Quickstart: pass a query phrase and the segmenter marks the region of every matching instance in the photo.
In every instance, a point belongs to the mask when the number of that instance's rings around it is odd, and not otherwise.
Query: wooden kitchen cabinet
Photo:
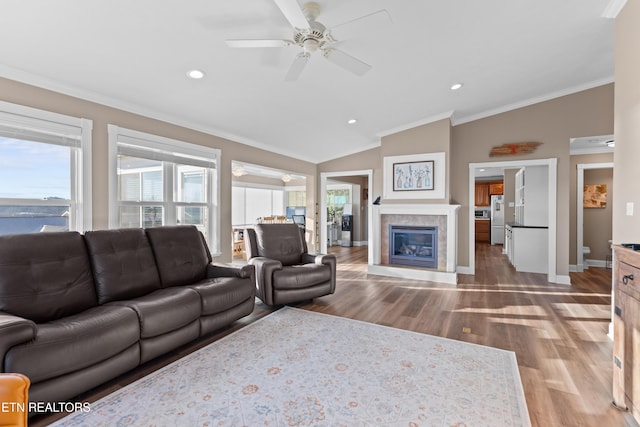
[[[614,313],[613,317],[614,331],[613,356],[613,403],[620,408],[628,408],[631,412],[636,421],[640,421],[640,337],[637,332],[640,328],[640,252],[620,246],[614,246],[615,260],[614,301]]]
[[[490,195],[503,195],[504,193],[504,183],[502,182],[493,182],[489,183],[489,191]]]
[[[475,183],[475,206],[490,206],[490,200],[489,183]]]
[[[490,242],[490,235],[491,231],[490,226],[490,220],[475,220],[475,242]]]

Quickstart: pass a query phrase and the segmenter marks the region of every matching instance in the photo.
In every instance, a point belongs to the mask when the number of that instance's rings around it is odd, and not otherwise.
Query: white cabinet
[[[517,271],[537,273],[548,273],[548,228],[512,227],[511,242],[510,241],[511,255],[510,261]]]
[[[530,226],[548,226],[548,166],[529,166],[520,169],[515,176],[515,223]]]

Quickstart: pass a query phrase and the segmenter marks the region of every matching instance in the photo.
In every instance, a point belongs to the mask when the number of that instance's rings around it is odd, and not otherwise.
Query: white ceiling
[[[613,20],[601,17],[609,0],[458,0],[436,1],[410,0],[317,0],[323,9],[317,20],[329,27],[381,9],[387,9],[393,23],[342,42],[339,48],[374,67],[360,78],[314,54],[297,82],[284,82],[284,77],[299,48],[230,49],[223,40],[237,38],[292,38],[291,26],[272,0],[120,0],[98,1],[74,0],[3,0],[0,33],[0,75],[186,126],[316,163],[378,146],[381,136],[452,114],[454,124],[613,81]],[[186,72],[194,67],[207,72],[201,81],[186,79]],[[463,89],[454,92],[448,89],[455,82],[464,82]],[[345,123],[351,118],[359,119],[353,126]]]

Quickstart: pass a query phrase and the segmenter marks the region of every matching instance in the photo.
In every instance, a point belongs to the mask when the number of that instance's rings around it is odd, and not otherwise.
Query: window
[[[247,225],[255,224],[259,218],[271,216],[283,216],[285,212],[284,202],[285,198],[285,194],[283,189],[252,186],[244,186],[234,185],[232,188],[232,223],[234,227],[239,227]]]
[[[212,252],[219,254],[218,171],[216,166],[219,156],[219,150],[109,125],[110,228],[144,228],[165,225],[195,225],[206,237]]]
[[[344,205],[351,202],[351,185],[327,185],[327,199],[328,221],[340,221],[344,210]]]
[[[33,232],[74,230],[82,232],[92,228],[91,195],[91,121],[4,102],[0,102],[0,234],[16,234]]]

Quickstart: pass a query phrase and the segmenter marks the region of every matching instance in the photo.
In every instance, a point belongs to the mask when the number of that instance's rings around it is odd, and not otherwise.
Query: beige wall
[[[602,153],[600,154],[572,155],[570,158],[571,163],[570,172],[570,193],[569,202],[570,222],[569,261],[570,265],[577,265],[577,164],[609,163],[613,163],[613,153]],[[593,253],[587,257],[591,259],[605,260],[605,255],[601,252],[607,248],[601,248],[597,251],[602,254],[602,258],[596,258],[593,247],[587,243],[587,236],[590,232],[586,222],[587,218],[585,214],[582,219],[585,221],[583,229],[583,245],[591,247]],[[611,223],[612,218],[613,206],[611,200],[614,191],[613,184],[613,173],[610,168],[607,173],[611,175],[611,180],[608,184],[608,193],[609,201],[607,210],[609,223]],[[589,236],[589,240],[597,241],[599,238],[595,236]],[[609,227],[609,237],[604,240],[605,243],[611,239],[611,230]],[[586,184],[587,173],[591,170],[585,170],[585,179],[584,183]],[[592,213],[588,215],[594,216]]]
[[[591,253],[585,257],[586,259],[599,260],[605,261],[611,253],[609,242],[612,237],[612,208],[611,204],[615,199],[612,189],[613,177],[613,169],[593,169],[584,171],[584,185],[605,184],[608,190],[607,195],[607,205],[603,208],[589,208],[583,210],[583,217],[584,225],[583,236],[584,246],[590,247]]]
[[[99,104],[13,81],[0,78],[0,100],[53,112],[89,119],[93,121],[92,146],[93,229],[104,229],[108,227],[108,182],[107,157],[108,143],[107,124],[113,124],[135,130],[205,146],[221,149],[220,176],[220,219],[221,231],[220,242],[222,254],[219,261],[229,261],[231,257],[232,234],[231,229],[231,160],[237,160],[278,169],[283,169],[307,176],[308,211],[311,220],[315,222],[316,172],[316,165],[311,163],[261,150],[222,138]],[[315,234],[310,236],[311,243],[315,242]]]
[[[629,0],[616,19],[615,24],[615,128],[614,132],[616,144],[614,158],[614,191],[616,198],[613,207],[613,243],[640,242],[640,192],[637,187],[640,180],[640,106],[640,54],[640,0]],[[626,215],[626,203],[634,203],[634,216]]]
[[[406,200],[400,199],[386,200],[385,203],[443,203],[448,204],[450,197],[450,179],[451,171],[450,167],[451,159],[450,147],[451,137],[451,123],[449,119],[445,119],[423,125],[386,136],[382,138],[381,155],[381,162],[384,157],[392,156],[444,152],[445,154],[446,171],[445,178],[445,195],[443,199],[438,199],[418,200],[412,199]],[[382,179],[385,177],[379,177],[380,181],[374,181],[380,193],[382,193],[383,185]]]
[[[456,126],[452,127],[451,162],[451,193],[452,201],[462,205],[460,213],[458,249],[458,264],[464,266],[469,264],[468,253],[469,228],[467,219],[469,214],[468,200],[469,198],[468,163],[498,161],[558,158],[558,186],[557,199],[558,203],[556,244],[557,248],[557,259],[556,272],[560,275],[568,275],[569,261],[569,183],[570,179],[569,140],[573,137],[611,134],[613,129],[613,83],[598,87]],[[510,156],[506,158],[489,157],[491,148],[506,142],[538,141],[543,143],[534,153],[527,155]]]

